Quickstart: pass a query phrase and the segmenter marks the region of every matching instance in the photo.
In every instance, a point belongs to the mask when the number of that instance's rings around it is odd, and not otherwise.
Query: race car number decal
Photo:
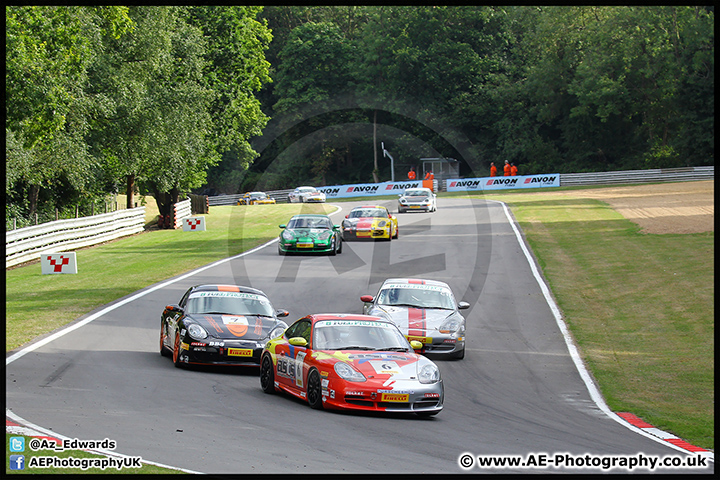
[[[380,401],[383,402],[408,402],[409,398],[409,394],[382,393]]]
[[[288,378],[294,381],[295,385],[301,388],[303,387],[303,365],[305,356],[305,352],[299,352],[296,359],[290,357],[284,356],[279,357],[277,361],[277,371],[278,375]]]
[[[386,374],[393,375],[398,374],[401,372],[400,368],[396,362],[392,361],[385,361],[371,360],[370,363],[378,374]]]
[[[248,319],[244,316],[232,315],[222,315],[221,318],[224,324],[230,332],[232,334],[235,336],[240,337],[244,336],[247,332],[249,325]]]
[[[247,349],[229,348],[228,351],[228,356],[229,356],[252,357],[253,353],[253,349]]]

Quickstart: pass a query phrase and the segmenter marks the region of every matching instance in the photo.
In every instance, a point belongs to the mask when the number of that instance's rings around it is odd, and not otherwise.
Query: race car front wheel
[[[274,383],[274,378],[273,365],[272,361],[267,354],[262,360],[261,364],[260,375],[260,379],[261,387],[264,392],[269,394],[275,392]]]
[[[161,324],[160,339],[160,354],[163,356],[169,356],[169,351],[167,347],[165,345],[165,341],[166,335],[164,325]]]
[[[321,388],[321,381],[320,376],[317,370],[313,370],[308,374],[307,392],[307,396],[308,402],[311,408],[316,409],[323,409]]]
[[[178,331],[175,336],[174,346],[172,354],[172,359],[175,366],[179,368],[181,367],[180,358],[180,336]]]

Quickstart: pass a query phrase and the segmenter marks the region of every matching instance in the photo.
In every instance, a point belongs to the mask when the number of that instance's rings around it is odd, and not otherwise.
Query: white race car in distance
[[[399,195],[398,202],[398,213],[404,213],[408,211],[418,211],[435,212],[437,209],[436,195],[430,188],[409,188]]]
[[[311,202],[322,203],[326,201],[326,195],[318,190],[314,187],[310,186],[302,186],[297,188],[292,192],[288,196],[290,203],[309,203]]]

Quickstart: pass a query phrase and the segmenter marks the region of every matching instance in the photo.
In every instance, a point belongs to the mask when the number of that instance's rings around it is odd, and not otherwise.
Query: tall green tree
[[[273,105],[273,111],[278,115],[283,115],[287,124],[303,119],[307,110],[325,105],[326,110],[333,111],[332,103],[336,97],[346,93],[352,81],[349,67],[353,52],[353,48],[336,24],[329,22],[308,22],[293,29],[278,57],[279,62],[275,82],[275,95],[280,99]],[[341,154],[336,151],[334,143],[337,135],[330,131],[320,131],[318,141],[320,145],[319,153],[312,158],[310,170],[314,183],[325,184],[328,170]],[[328,118],[311,120],[309,126],[322,129]],[[302,76],[296,73],[303,72]]]
[[[109,40],[105,54],[100,57],[92,69],[92,94],[101,107],[96,118],[94,141],[95,149],[104,161],[105,168],[117,178],[123,180],[129,209],[134,205],[133,194],[141,184],[154,193],[162,214],[169,213],[170,205],[178,200],[179,194],[202,185],[206,178],[207,169],[219,161],[217,132],[210,107],[219,95],[206,80],[208,46],[201,29],[190,24],[188,10],[183,7],[154,7],[136,6],[129,10],[137,28],[115,41]]]
[[[134,207],[133,196],[137,187],[137,182],[147,180],[158,171],[152,161],[158,157],[158,149],[174,148],[164,142],[165,122],[174,120],[163,115],[164,106],[157,95],[165,97],[163,89],[173,63],[173,31],[180,20],[178,9],[174,7],[152,7],[136,6],[130,8],[129,14],[135,25],[135,29],[116,39],[108,38],[105,51],[92,66],[90,93],[99,107],[96,112],[93,137],[94,148],[104,164],[105,169],[121,182],[127,197],[127,208]]]
[[[141,183],[147,184],[154,195],[161,213],[168,214],[172,204],[179,202],[179,194],[205,184],[207,169],[219,161],[210,110],[213,101],[218,95],[206,85],[203,76],[207,62],[207,45],[200,29],[185,22],[184,10],[180,9],[169,34],[169,44],[168,59],[157,72],[157,76],[149,86],[148,95],[151,110],[155,116],[150,147],[146,161],[147,168],[146,177]]]
[[[243,174],[257,154],[251,147],[249,139],[260,136],[270,117],[263,112],[257,95],[264,85],[270,83],[270,64],[264,55],[272,39],[272,34],[265,21],[259,18],[263,7],[249,6],[194,6],[189,9],[188,22],[201,29],[208,43],[205,67],[203,71],[203,86],[216,93],[209,109],[212,127],[208,133],[208,138],[222,159],[220,163],[209,169],[208,175],[214,183],[226,191],[238,189]]]
[[[126,7],[7,6],[6,11],[6,136],[6,164],[7,170],[6,193],[26,184],[29,194],[28,202],[30,214],[36,213],[40,189],[53,190],[53,183],[64,177],[75,189],[83,190],[92,178],[93,159],[88,153],[84,137],[89,128],[87,116],[91,106],[84,94],[87,81],[87,69],[102,47],[101,37],[120,35],[131,26]]]

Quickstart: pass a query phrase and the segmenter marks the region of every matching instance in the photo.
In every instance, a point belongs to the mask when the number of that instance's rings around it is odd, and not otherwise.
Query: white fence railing
[[[191,200],[189,199],[173,204],[174,212],[174,228],[182,228],[182,220],[191,216],[192,215],[191,208]]]
[[[6,268],[39,258],[43,253],[57,253],[71,251],[75,249],[100,243],[144,231],[145,220],[145,207],[139,207],[94,216],[50,222],[39,225],[23,228],[6,232]]]

